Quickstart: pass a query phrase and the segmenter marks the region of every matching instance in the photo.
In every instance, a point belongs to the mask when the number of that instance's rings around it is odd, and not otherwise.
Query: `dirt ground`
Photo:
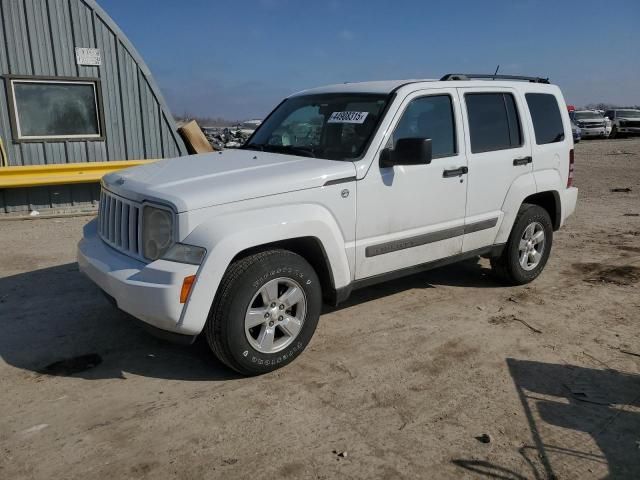
[[[0,478],[75,479],[98,478],[251,478],[255,479],[412,478],[588,479],[593,478],[640,479],[640,139],[582,141],[576,148],[576,185],[581,188],[578,209],[565,228],[555,234],[552,256],[542,276],[527,287],[505,288],[491,281],[486,260],[451,266],[356,292],[346,305],[325,311],[309,348],[292,365],[259,378],[239,378],[218,363],[202,342],[188,348],[156,340],[110,305],[76,267],[75,245],[89,217],[0,221]],[[96,367],[83,370],[82,361],[45,371],[47,364],[81,355]],[[611,192],[611,188],[632,188],[631,192]]]

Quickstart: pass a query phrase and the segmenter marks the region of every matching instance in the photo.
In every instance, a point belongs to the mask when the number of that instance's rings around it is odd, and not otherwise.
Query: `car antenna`
[[[498,73],[500,66],[499,64],[498,64],[494,73],[494,79],[495,81],[495,77]]]

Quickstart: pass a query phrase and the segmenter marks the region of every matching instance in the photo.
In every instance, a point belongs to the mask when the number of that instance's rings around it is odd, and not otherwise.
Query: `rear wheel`
[[[537,278],[544,268],[550,254],[553,236],[553,229],[550,217],[547,211],[540,206],[529,204],[522,204],[513,226],[509,239],[501,255],[491,259],[492,270],[504,282],[511,285],[520,285],[528,283]]]
[[[316,273],[304,258],[292,252],[284,250],[270,250],[245,257],[233,263],[225,273],[205,328],[206,338],[215,355],[226,365],[244,375],[255,375],[275,370],[291,362],[302,352],[311,339],[319,318],[321,306],[321,287]]]

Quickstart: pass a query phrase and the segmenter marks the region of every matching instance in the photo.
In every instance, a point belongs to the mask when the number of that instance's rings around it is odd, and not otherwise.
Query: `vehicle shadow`
[[[202,338],[192,346],[180,346],[153,337],[134,319],[113,307],[94,284],[81,274],[75,262],[0,278],[0,356],[7,364],[38,374],[72,376],[89,379],[121,378],[125,372],[149,377],[197,381],[225,380],[240,378],[216,359]],[[361,289],[353,293],[352,297],[337,308],[344,308],[413,288],[434,288],[439,285],[475,287],[494,287],[498,285],[487,275],[488,270],[472,260]]]
[[[217,360],[202,340],[191,346],[180,346],[154,338],[131,317],[113,307],[96,286],[80,273],[76,262],[0,278],[0,356],[7,364],[39,374],[51,374],[89,379],[122,378],[125,372],[154,378],[200,381],[225,380],[239,377]]]
[[[498,288],[504,286],[496,281],[491,274],[491,270],[480,263],[480,256],[460,262],[415,274],[393,280],[382,282],[362,289],[354,290],[348,300],[335,307],[325,306],[323,313],[329,313],[411,289],[437,288],[439,286],[447,286],[471,288]]]
[[[598,472],[608,469],[608,478],[640,478],[640,462],[638,458],[638,433],[640,429],[640,375],[609,369],[601,370],[569,365],[562,365],[508,358],[507,362],[533,438],[533,444],[521,447],[519,451],[531,470],[534,479],[560,478],[553,465],[562,465],[563,470],[569,469],[576,478],[596,478]],[[467,470],[492,478],[524,478],[519,474],[485,462],[456,459],[452,463]],[[590,452],[589,442],[585,442],[585,433],[596,444],[600,453]]]

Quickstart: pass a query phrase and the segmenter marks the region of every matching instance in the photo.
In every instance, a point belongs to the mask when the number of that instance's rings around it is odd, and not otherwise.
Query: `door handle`
[[[468,173],[468,167],[464,166],[456,169],[444,170],[443,173],[443,177],[446,178],[455,177],[463,175]]]
[[[516,166],[521,166],[526,165],[530,163],[532,163],[532,158],[531,156],[527,156],[525,157],[517,158],[513,160],[513,165]]]

